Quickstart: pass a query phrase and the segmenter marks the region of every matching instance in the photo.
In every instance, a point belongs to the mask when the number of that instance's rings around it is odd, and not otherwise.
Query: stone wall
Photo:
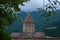
[[[12,38],[12,40],[60,40],[60,38]]]
[[[43,33],[45,32],[29,32],[25,33],[13,33],[11,34],[12,38],[12,40],[60,40],[60,38],[55,38],[49,37],[51,38],[46,38],[45,34]]]

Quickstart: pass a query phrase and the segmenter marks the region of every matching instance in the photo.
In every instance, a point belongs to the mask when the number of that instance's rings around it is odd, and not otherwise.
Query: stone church
[[[30,13],[28,13],[27,16],[26,16],[24,21],[23,22],[23,32],[15,32],[11,33],[12,40],[57,40],[58,39],[57,38],[50,37],[46,37],[44,33],[45,32],[35,32],[35,20],[34,22],[32,15],[31,17]],[[59,37],[58,40],[60,40],[60,39]]]
[[[11,35],[14,39],[14,37],[17,38],[34,38],[32,37],[37,38],[45,38],[45,36],[44,32],[35,32],[35,23],[32,16],[31,17],[30,13],[27,13],[27,17],[26,15],[24,22],[23,20],[23,32],[21,33],[11,33]]]
[[[25,19],[23,23],[23,32],[35,32],[35,24],[33,19],[31,15],[30,16],[29,12]]]

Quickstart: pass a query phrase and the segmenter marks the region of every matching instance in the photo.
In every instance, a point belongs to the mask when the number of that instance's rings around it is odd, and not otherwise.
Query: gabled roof
[[[44,32],[25,32],[21,33],[11,33],[12,38],[13,37],[24,38],[45,38],[45,36]]]
[[[29,14],[31,13],[28,13],[24,21],[25,22],[34,22],[34,21],[31,15]]]

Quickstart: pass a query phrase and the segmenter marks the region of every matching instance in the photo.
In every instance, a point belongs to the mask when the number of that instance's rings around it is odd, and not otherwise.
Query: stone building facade
[[[35,23],[31,15],[28,13],[23,23],[23,32],[21,33],[11,33],[12,39],[13,40],[60,40],[60,38],[46,38],[45,34],[43,33],[45,32],[35,32]]]
[[[29,38],[45,38],[45,35],[44,32],[35,32],[35,23],[31,15],[30,15],[30,13],[28,13],[23,23],[23,32],[22,33],[11,33],[11,36],[12,36],[12,40],[15,40],[15,38],[18,38],[16,40],[21,40],[25,38],[28,38],[29,39]],[[21,38],[23,38],[21,39]]]
[[[33,19],[31,15],[28,13],[23,23],[23,32],[35,32],[35,24]]]

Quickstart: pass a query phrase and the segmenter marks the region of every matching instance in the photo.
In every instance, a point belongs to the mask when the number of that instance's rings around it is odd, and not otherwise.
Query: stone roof
[[[28,13],[24,21],[25,22],[34,22],[34,21],[31,15],[29,14],[31,13]]]
[[[26,32],[24,33],[12,33],[11,36],[13,37],[24,38],[34,38],[32,37],[37,38],[45,38],[45,36],[44,32]]]

